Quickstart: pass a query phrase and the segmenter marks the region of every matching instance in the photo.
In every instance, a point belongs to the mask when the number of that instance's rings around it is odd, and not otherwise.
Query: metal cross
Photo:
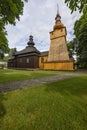
[[[59,6],[57,2],[57,14],[59,14]]]

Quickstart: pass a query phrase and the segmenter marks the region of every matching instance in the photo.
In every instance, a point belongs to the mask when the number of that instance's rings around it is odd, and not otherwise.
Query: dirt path
[[[24,88],[25,87],[31,87],[36,86],[47,83],[56,81],[61,80],[72,77],[79,75],[77,74],[58,74],[58,75],[46,77],[44,78],[33,79],[18,81],[4,83],[0,83],[0,93],[7,92],[15,90]]]

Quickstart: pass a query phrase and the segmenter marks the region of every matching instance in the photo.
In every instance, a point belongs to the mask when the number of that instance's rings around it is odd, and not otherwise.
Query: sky
[[[67,33],[67,41],[69,41],[73,39],[74,37],[74,33],[73,29],[75,21],[80,18],[81,14],[80,15],[78,11],[72,13],[72,15],[70,9],[68,8],[64,2],[64,0],[29,0],[29,2],[28,3],[24,3],[24,10],[23,14],[20,18],[20,19],[21,20],[16,22],[16,26],[11,25],[7,25],[6,28],[6,29],[8,33],[7,37],[8,39],[9,47],[12,48],[17,48],[17,51],[19,51],[23,49],[27,46],[27,42],[29,41],[29,36],[33,34],[35,45],[36,48],[41,51],[45,51],[49,50],[50,44],[50,38],[49,31],[50,33],[53,29],[54,24],[55,26],[55,17],[57,13],[57,3],[59,7],[59,12],[61,16],[61,20],[64,25],[65,27],[66,25]]]

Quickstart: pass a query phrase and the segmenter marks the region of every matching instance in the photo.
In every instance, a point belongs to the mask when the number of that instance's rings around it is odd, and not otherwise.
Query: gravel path
[[[55,76],[43,77],[45,78],[32,79],[19,81],[9,82],[4,83],[0,83],[0,93],[7,92],[15,90],[24,88],[25,87],[31,87],[36,86],[47,83],[56,81],[61,80],[72,77],[76,76],[76,74],[66,74],[68,75],[64,74],[65,75],[61,74],[59,74]]]

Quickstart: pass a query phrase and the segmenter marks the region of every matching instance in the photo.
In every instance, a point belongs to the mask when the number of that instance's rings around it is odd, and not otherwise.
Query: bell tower
[[[53,28],[53,31],[50,32],[50,40],[51,40],[49,52],[48,59],[49,63],[51,61],[64,61],[69,60],[69,56],[66,43],[66,34],[67,36],[66,28],[61,22],[61,17],[59,13],[59,8],[57,8],[57,13],[55,19],[55,24]]]

